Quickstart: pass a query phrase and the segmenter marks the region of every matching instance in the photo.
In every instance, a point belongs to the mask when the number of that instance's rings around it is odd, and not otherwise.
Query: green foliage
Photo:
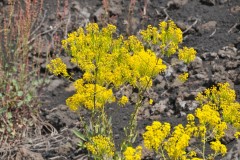
[[[3,19],[1,19],[0,32],[1,43],[0,48],[0,113],[0,147],[4,144],[12,145],[23,138],[27,128],[36,124],[36,118],[38,110],[37,105],[37,89],[46,81],[39,78],[39,67],[34,62],[30,67],[29,58],[29,53],[31,46],[34,42],[30,40],[35,38],[32,33],[34,32],[33,27],[36,23],[37,18],[41,11],[42,0],[33,1],[29,0],[24,1],[10,0],[8,6],[3,8]]]

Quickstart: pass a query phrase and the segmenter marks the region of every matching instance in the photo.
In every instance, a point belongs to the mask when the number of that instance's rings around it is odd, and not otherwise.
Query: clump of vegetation
[[[27,128],[37,123],[36,120],[38,110],[36,101],[37,97],[37,88],[42,84],[43,80],[38,77],[39,69],[37,64],[29,62],[29,55],[31,48],[31,46],[34,42],[34,33],[38,33],[35,27],[38,16],[41,14],[42,0],[30,0],[22,1],[9,0],[6,11],[3,6],[3,18],[0,25],[1,29],[0,35],[1,39],[0,52],[0,120],[0,147],[5,145],[9,146],[21,141],[23,137],[27,135]]]
[[[160,57],[165,55],[170,56],[179,51],[181,54],[180,59],[189,64],[195,57],[196,51],[192,48],[187,48],[179,49],[179,45],[182,41],[182,31],[177,27],[173,21],[164,22],[159,23],[159,28],[153,27],[149,25],[147,29],[141,31],[141,37],[131,36],[125,38],[121,35],[115,35],[116,27],[110,24],[100,30],[96,23],[91,23],[86,26],[86,30],[80,28],[76,31],[69,34],[67,39],[62,41],[63,47],[71,57],[71,62],[78,66],[84,72],[81,78],[74,80],[74,86],[76,90],[75,94],[67,99],[66,103],[72,111],[77,111],[83,107],[91,113],[90,122],[84,122],[86,127],[84,133],[75,131],[76,135],[81,139],[80,146],[87,149],[93,159],[141,159],[141,152],[142,148],[139,145],[135,150],[132,146],[137,136],[136,128],[137,124],[137,118],[139,110],[142,106],[143,96],[146,91],[152,86],[152,79],[166,70],[167,66]],[[130,85],[138,89],[138,97],[132,114],[128,126],[124,129],[125,133],[125,138],[122,143],[119,152],[114,145],[111,120],[105,112],[105,108],[108,103],[118,102],[118,104],[125,105],[128,101],[126,94],[119,98],[114,95],[114,91],[119,89],[125,85]],[[51,61],[46,67],[55,75],[61,75],[72,81],[73,76],[67,72],[66,66],[59,57]],[[153,49],[155,45],[160,49],[160,53],[155,53]],[[185,80],[187,79],[185,75]],[[170,133],[170,125],[169,128]]]
[[[160,124],[161,122],[156,121],[150,126],[146,126],[146,132],[143,134],[144,144],[148,149],[153,150],[156,154],[160,155],[164,159],[208,159],[215,159],[216,156],[224,156],[227,152],[227,148],[221,141],[225,134],[228,125],[233,125],[237,130],[235,134],[237,139],[239,135],[239,123],[240,119],[239,116],[240,104],[236,100],[236,96],[234,91],[230,88],[228,83],[219,83],[218,85],[206,90],[202,93],[199,93],[196,99],[201,105],[201,107],[196,109],[195,114],[187,114],[187,120],[188,122],[186,126],[180,124],[174,127],[172,131],[169,123]],[[187,153],[187,149],[190,145],[189,143],[191,138],[195,138],[201,143],[202,148],[192,146],[190,151],[189,149]],[[207,143],[210,143],[210,148],[212,149],[213,153],[206,155],[205,151]]]

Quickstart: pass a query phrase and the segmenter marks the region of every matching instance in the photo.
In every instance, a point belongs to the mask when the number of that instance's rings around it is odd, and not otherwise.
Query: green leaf
[[[0,108],[0,116],[3,112],[4,114],[7,110],[7,107],[2,107],[4,108]]]
[[[134,143],[136,140],[138,134],[136,133],[132,139],[132,142],[130,143]]]
[[[18,107],[21,107],[22,106],[24,102],[23,101],[19,101],[17,104]]]
[[[21,97],[22,95],[23,97],[23,91],[18,91],[17,94],[17,96]]]
[[[87,138],[80,132],[76,130],[73,130],[73,133],[79,138],[84,141],[87,141]]]
[[[29,102],[33,99],[32,98],[31,94],[28,93],[25,98],[26,103],[27,102]]]
[[[16,90],[17,92],[19,90],[19,86],[16,80],[14,79],[13,78],[12,83]]]
[[[8,120],[12,118],[12,113],[10,112],[8,112],[7,115],[6,115]]]

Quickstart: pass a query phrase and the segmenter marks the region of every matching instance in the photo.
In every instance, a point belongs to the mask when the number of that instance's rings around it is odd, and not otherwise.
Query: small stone
[[[227,0],[219,0],[219,4],[223,4],[229,1]]]
[[[173,113],[175,112],[171,109],[167,111],[166,115],[169,117],[171,117],[171,115],[175,114]]]
[[[231,12],[235,14],[240,13],[240,6],[238,5],[234,6],[230,9]]]
[[[47,88],[49,92],[50,91],[53,91],[61,85],[64,84],[64,81],[60,79],[54,79],[56,80],[52,80]]]
[[[161,118],[161,115],[154,115],[149,117],[151,118],[149,119],[154,120],[158,120],[158,122]]]
[[[46,61],[45,60],[44,58],[36,57],[34,55],[33,60],[33,62],[38,64],[42,64]]]
[[[200,73],[199,73],[195,75],[196,78],[200,80],[207,80],[208,79],[208,75]]]
[[[172,9],[170,8],[176,9],[181,8],[179,7],[183,6],[188,3],[188,0],[172,0],[167,3],[168,8],[169,8]]]
[[[48,21],[52,21],[56,20],[56,15],[55,14],[51,14],[52,15],[49,15],[48,19],[50,20]]]
[[[105,9],[104,11],[103,7],[100,7],[93,15],[94,18],[96,22],[100,21],[103,14],[104,16],[105,13]]]
[[[58,153],[60,153],[66,155],[71,151],[72,147],[71,143],[67,142],[68,143],[62,144],[62,145],[58,147]]]
[[[131,100],[133,103],[137,103],[138,95],[137,93],[133,93],[131,97]]]
[[[160,83],[163,81],[163,76],[159,75],[157,75],[157,76],[153,81],[155,84]]]
[[[204,60],[211,61],[217,59],[218,59],[218,54],[215,52],[205,52],[207,53],[203,53],[201,56]]]
[[[66,111],[68,108],[68,106],[61,104],[57,107],[59,107],[61,111]]]
[[[70,92],[76,91],[75,90],[74,83],[72,83],[67,87],[66,86],[65,91]]]
[[[215,0],[201,0],[199,1],[203,4],[212,6],[216,4]]]
[[[223,138],[222,139],[223,144],[227,144],[233,140],[235,139],[234,134],[236,131],[236,127],[235,129],[232,125],[228,124],[227,129],[226,131],[225,129],[225,134]]]
[[[167,107],[165,104],[156,103],[151,109],[152,112],[153,110],[153,113],[158,114],[159,113],[163,113]]]
[[[144,118],[149,118],[150,117],[150,113],[149,109],[146,109],[144,112],[144,116],[143,114]]]
[[[229,70],[234,69],[238,67],[238,64],[240,67],[240,61],[234,61],[236,62],[231,61],[227,61],[225,65],[226,69]]]
[[[211,31],[215,29],[217,24],[217,22],[215,21],[209,21],[209,22],[202,24],[199,28],[200,30],[205,31]]]
[[[120,135],[119,134],[115,134],[114,137],[115,139],[119,139],[120,137]]]
[[[187,113],[186,115],[186,112],[180,111],[180,112],[179,116],[182,117],[186,117]]]
[[[196,101],[192,101],[192,102],[186,104],[186,108],[190,111],[192,111],[196,109],[199,105]]]
[[[164,89],[166,85],[166,83],[167,82],[163,81],[161,83],[156,85],[156,88],[159,90]]]
[[[239,76],[237,76],[234,84],[237,85],[239,85],[240,83],[240,74],[237,75]]]
[[[183,101],[179,96],[176,100],[175,105],[178,110],[184,110],[186,106],[187,102],[188,101]]]
[[[219,50],[218,53],[219,57],[222,58],[235,58],[237,55],[237,49],[234,47],[223,47],[223,49]]]
[[[165,76],[168,77],[170,77],[174,72],[174,71],[173,67],[169,66],[166,70],[165,72]]]
[[[203,62],[201,58],[197,56],[195,59],[190,65],[191,68],[194,69],[202,68]]]
[[[78,66],[70,62],[71,60],[71,58],[69,57],[60,57],[65,64],[66,64],[68,70],[69,68],[71,70],[77,67]]]
[[[80,12],[81,10],[81,8],[79,2],[75,1],[73,3],[72,1],[71,8],[74,12],[75,11]]]

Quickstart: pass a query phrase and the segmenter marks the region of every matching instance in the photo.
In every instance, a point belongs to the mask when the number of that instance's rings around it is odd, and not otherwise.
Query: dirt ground
[[[115,24],[118,28],[118,32],[125,35],[138,34],[139,30],[145,28],[150,24],[154,26],[158,25],[160,21],[172,19],[181,28],[184,33],[184,46],[194,47],[197,51],[197,60],[192,64],[184,69],[181,65],[168,69],[164,75],[159,75],[154,81],[154,85],[149,95],[154,101],[153,105],[145,105],[138,118],[139,122],[138,128],[140,135],[148,124],[155,120],[164,122],[168,122],[174,125],[181,123],[185,123],[186,114],[190,113],[197,107],[194,98],[197,92],[201,91],[210,86],[219,82],[229,82],[236,92],[238,101],[240,102],[240,0],[140,0],[131,6],[130,0],[110,0],[108,10],[108,14],[104,15],[105,11],[101,0],[71,0],[67,3],[63,0],[59,0],[59,8],[56,0],[52,0],[44,2],[44,10],[46,13],[46,18],[41,28],[45,30],[50,27],[56,27],[62,21],[67,22],[56,30],[55,34],[61,38],[66,38],[66,34],[80,27],[84,26],[89,22],[96,22],[102,25],[109,23]],[[79,114],[71,112],[66,105],[65,100],[75,92],[70,83],[60,78],[49,75],[51,80],[49,85],[43,88],[40,93],[41,104],[40,115],[43,121],[52,125],[54,128],[43,127],[42,132],[43,137],[33,143],[42,145],[25,145],[20,152],[23,159],[31,159],[30,155],[34,155],[40,159],[59,160],[74,160],[87,159],[86,155],[86,151],[79,149],[77,145],[78,139],[72,134],[72,129],[82,128],[79,122],[79,116],[87,116],[85,110]],[[127,122],[132,111],[132,106],[116,109],[119,105],[113,104],[107,107],[109,116],[113,117],[113,126],[114,138],[117,145],[121,142],[124,134],[123,129]],[[183,70],[189,71],[190,75],[189,79],[185,84],[181,85],[174,81],[178,73]],[[236,141],[230,133],[225,139],[228,149],[236,150]],[[68,59],[64,51],[55,50],[51,49],[51,54],[55,55],[59,54],[67,60]],[[50,43],[53,37],[50,33],[42,36]],[[42,56],[42,70],[44,73],[47,61]],[[78,70],[73,66],[69,64],[67,69],[76,73]],[[151,154],[146,152],[144,159],[152,159]],[[133,103],[135,93],[131,92],[129,96]],[[233,159],[237,156],[233,154],[223,159]],[[142,140],[139,135],[136,145],[141,144]],[[172,64],[170,59],[165,60]]]

